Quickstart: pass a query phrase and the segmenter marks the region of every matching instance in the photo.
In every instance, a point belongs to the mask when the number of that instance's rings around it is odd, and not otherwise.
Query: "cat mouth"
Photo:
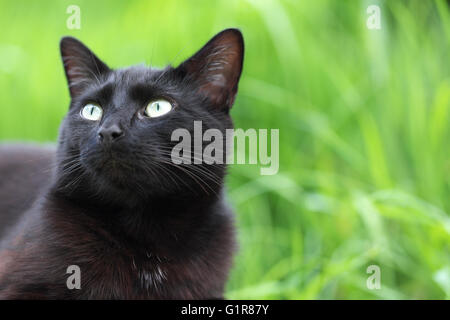
[[[134,175],[137,171],[135,167],[130,164],[127,160],[129,155],[123,152],[119,152],[111,150],[105,150],[105,151],[97,153],[96,154],[86,158],[82,162],[84,167],[97,175],[116,180],[117,179],[121,180]]]
[[[99,173],[114,176],[119,176],[128,175],[135,172],[135,168],[124,162],[116,158],[110,158],[104,160],[96,166],[96,171]]]

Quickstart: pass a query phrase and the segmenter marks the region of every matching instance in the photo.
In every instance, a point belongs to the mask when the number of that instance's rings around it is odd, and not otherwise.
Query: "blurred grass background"
[[[280,172],[274,176],[260,176],[257,166],[232,166],[227,182],[230,198],[238,214],[240,250],[227,289],[227,298],[300,299],[450,299],[450,129],[449,122],[450,92],[449,46],[450,42],[450,12],[446,1],[299,1],[295,0],[151,1],[0,1],[0,140],[55,141],[59,124],[67,109],[69,98],[58,49],[59,37],[69,34],[79,38],[113,68],[143,62],[157,66],[179,63],[192,54],[217,32],[226,27],[239,27],[244,34],[246,45],[245,65],[238,98],[232,112],[237,128],[278,128],[280,132]],[[71,3],[81,7],[81,30],[68,30],[66,9]],[[368,30],[366,7],[377,3],[381,9],[381,30]],[[381,290],[368,290],[366,267],[374,264],[381,267]]]

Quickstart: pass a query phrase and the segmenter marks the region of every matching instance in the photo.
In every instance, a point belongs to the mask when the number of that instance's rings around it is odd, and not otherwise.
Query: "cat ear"
[[[98,81],[101,76],[110,70],[107,65],[97,58],[93,52],[78,40],[72,37],[63,37],[60,42],[60,49],[66,76],[68,82],[70,93],[72,98],[78,95],[83,88],[93,82]]]
[[[238,87],[238,83],[241,73],[243,64],[244,46],[243,37],[241,33],[238,29],[226,29],[215,36],[202,48],[190,58],[181,64],[177,69],[184,76],[195,81],[198,84],[199,92],[203,94],[217,107],[227,110],[233,105]]]

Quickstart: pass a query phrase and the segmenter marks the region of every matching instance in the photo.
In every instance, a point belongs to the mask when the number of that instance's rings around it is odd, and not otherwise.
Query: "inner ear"
[[[190,58],[184,62],[177,68],[185,77],[196,82],[199,92],[207,97],[212,104],[221,109],[228,109],[232,107],[237,92],[239,79],[242,71],[244,50],[244,44],[242,35],[240,31],[236,29],[226,29],[215,36],[202,48]]]
[[[85,87],[94,82],[99,82],[102,76],[110,71],[109,67],[103,62],[88,48],[80,41],[72,37],[65,37],[61,39],[60,45],[61,55],[70,92],[72,98],[76,97]]]

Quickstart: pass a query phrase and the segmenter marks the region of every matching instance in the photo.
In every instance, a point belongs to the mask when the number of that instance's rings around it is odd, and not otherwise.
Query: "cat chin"
[[[153,194],[159,193],[163,190],[156,185],[153,185],[151,179],[145,178],[139,175],[139,171],[136,169],[130,169],[127,167],[123,167],[119,162],[109,161],[107,163],[97,167],[88,166],[87,171],[91,174],[93,182],[96,186],[97,191],[122,202],[127,201],[137,202]]]
[[[129,189],[134,177],[134,174],[128,170],[122,167],[119,162],[113,161],[109,161],[96,167],[89,166],[88,171],[92,173],[96,180],[100,182],[108,183],[117,188],[123,190]]]

